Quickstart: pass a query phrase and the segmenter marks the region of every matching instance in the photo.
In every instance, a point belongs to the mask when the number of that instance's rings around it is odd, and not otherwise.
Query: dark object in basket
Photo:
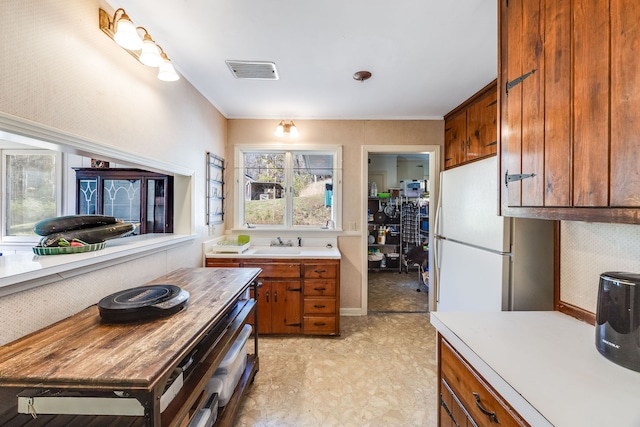
[[[389,268],[399,268],[400,264],[400,255],[398,254],[387,254],[386,259],[386,267]]]
[[[381,260],[377,261],[373,261],[369,260],[368,263],[368,268],[371,269],[375,269],[380,268],[381,262]]]
[[[423,246],[415,246],[408,250],[406,254],[406,259],[408,264],[416,264],[420,265],[423,269],[428,267],[428,251],[424,250]]]
[[[376,212],[374,215],[374,222],[378,224],[383,224],[385,223],[387,219],[387,215],[383,212]]]
[[[386,235],[386,243],[391,245],[400,243],[400,233],[398,232],[388,232]]]

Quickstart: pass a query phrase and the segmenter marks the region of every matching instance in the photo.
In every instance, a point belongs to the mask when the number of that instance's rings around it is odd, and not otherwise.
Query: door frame
[[[362,259],[361,269],[362,273],[361,294],[361,315],[368,315],[368,264],[367,260],[368,242],[368,220],[367,216],[368,196],[368,159],[370,154],[429,154],[429,160],[429,218],[435,218],[437,204],[439,196],[439,182],[441,167],[440,152],[442,148],[440,145],[428,145],[363,145],[361,158],[362,182],[361,194],[364,194],[360,210],[363,220],[361,241]],[[433,274],[429,274],[429,312],[435,309],[436,284]],[[429,250],[429,265],[434,267],[433,252]],[[433,234],[429,232],[429,248],[433,248]]]

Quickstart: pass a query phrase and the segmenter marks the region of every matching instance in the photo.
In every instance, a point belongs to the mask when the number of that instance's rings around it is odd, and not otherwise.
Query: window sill
[[[65,255],[36,256],[31,252],[24,252],[8,255],[0,256],[0,296],[6,295],[65,279],[113,265],[130,261],[150,254],[190,243],[196,239],[197,235],[153,234],[148,234],[120,239],[109,240],[106,248],[99,251]]]

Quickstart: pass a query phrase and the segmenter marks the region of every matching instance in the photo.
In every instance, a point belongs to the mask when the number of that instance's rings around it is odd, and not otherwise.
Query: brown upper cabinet
[[[544,0],[533,2],[518,0],[500,0],[499,29],[499,68],[498,85],[502,214],[509,216],[612,222],[640,223],[640,115],[640,32],[640,2],[632,0],[607,0],[584,2],[565,0]]]
[[[445,170],[468,162],[495,155],[497,150],[497,92],[496,81],[493,81],[445,116]]]

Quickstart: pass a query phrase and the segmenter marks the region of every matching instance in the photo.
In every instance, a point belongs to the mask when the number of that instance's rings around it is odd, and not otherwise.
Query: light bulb
[[[143,44],[142,40],[138,34],[136,28],[127,15],[124,12],[117,22],[117,30],[114,36],[114,39],[118,45],[128,50],[136,51],[141,49]]]
[[[275,132],[274,130],[274,135],[278,137],[280,137],[284,136],[284,124],[282,120],[278,126],[277,125]]]
[[[160,55],[160,51],[157,45],[153,41],[147,33],[144,38],[142,49],[139,59],[142,64],[152,67],[158,67],[163,64],[164,60]]]
[[[299,136],[299,132],[297,128],[293,122],[291,122],[289,133],[290,138],[296,138]]]
[[[166,54],[162,53],[162,57],[164,58],[164,62],[160,66],[158,75],[158,79],[165,81],[175,81],[179,79],[179,75],[178,75],[170,61],[167,57]]]

